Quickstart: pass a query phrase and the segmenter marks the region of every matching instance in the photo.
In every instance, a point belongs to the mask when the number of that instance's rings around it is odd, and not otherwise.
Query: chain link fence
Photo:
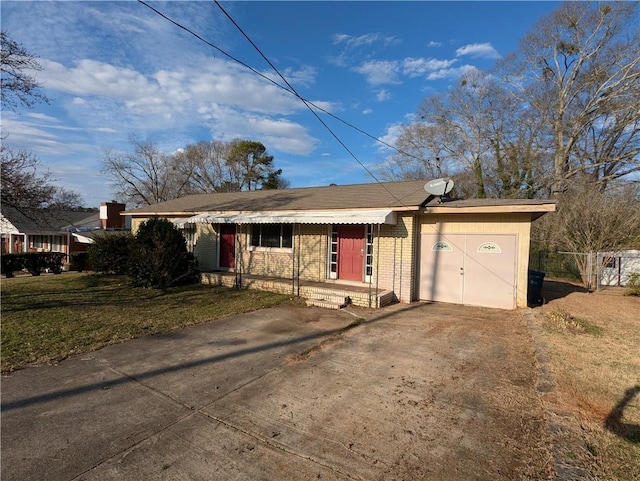
[[[555,277],[583,283],[587,289],[597,289],[608,286],[626,286],[633,273],[640,273],[640,251],[634,250],[583,253],[577,252],[556,252],[533,248],[530,255],[529,269],[542,272],[548,277]]]

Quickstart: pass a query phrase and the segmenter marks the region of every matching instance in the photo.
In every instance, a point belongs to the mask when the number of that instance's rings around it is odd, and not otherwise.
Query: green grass
[[[125,277],[70,273],[54,276],[26,277],[2,280],[1,371],[7,372],[30,365],[55,362],[74,354],[92,351],[108,345],[149,334],[159,333],[219,318],[281,304],[287,300],[288,296],[253,290],[238,290],[197,284],[171,289],[165,293],[156,290],[131,287]]]

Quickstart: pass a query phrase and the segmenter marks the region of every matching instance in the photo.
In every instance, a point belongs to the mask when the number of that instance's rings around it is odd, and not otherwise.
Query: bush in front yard
[[[70,259],[70,270],[74,270],[80,272],[90,269],[89,257],[87,252],[76,252],[71,254]]]
[[[182,234],[171,221],[160,218],[151,218],[141,225],[135,237],[129,268],[129,272],[135,286],[150,287],[164,290],[169,287],[175,285],[197,282],[199,278],[197,262],[192,253],[187,252],[186,242]]]
[[[640,273],[636,272],[631,274],[627,283],[625,295],[632,296],[640,297]]]
[[[66,258],[66,254],[59,252],[26,252],[28,253],[2,254],[2,272],[8,278],[13,277],[14,273],[25,269],[33,276],[39,276],[44,269],[55,274],[61,273],[63,264]]]
[[[11,254],[7,253],[0,256],[1,262],[0,271],[8,278],[14,277],[14,273],[20,271],[24,268],[24,257],[20,254]]]
[[[103,274],[115,274],[119,275],[128,273],[130,260],[134,238],[130,232],[106,232],[103,235],[94,237],[94,243],[88,246],[87,251],[88,260],[94,271]]]

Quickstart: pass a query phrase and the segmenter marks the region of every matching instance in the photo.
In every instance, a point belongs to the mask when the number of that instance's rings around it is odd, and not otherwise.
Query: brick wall
[[[373,284],[382,289],[392,290],[401,302],[411,302],[414,298],[415,250],[415,215],[411,213],[398,213],[396,225],[381,225],[379,239],[374,239],[374,261]],[[374,234],[378,233],[377,225],[374,229]],[[378,268],[376,272],[376,263]]]
[[[218,258],[218,243],[219,237],[213,225],[209,224],[196,224],[195,237],[194,241],[193,252],[198,261],[200,270],[212,270],[217,268]]]
[[[324,282],[328,276],[328,255],[330,226],[326,225],[303,224],[294,226],[294,241],[295,249],[266,249],[249,247],[249,226],[243,225],[238,226],[236,267],[239,272],[254,275],[276,277],[288,279],[299,274],[301,280]],[[415,254],[416,246],[414,236],[416,225],[415,214],[409,213],[405,214],[399,213],[397,217],[398,221],[396,225],[374,226],[374,250],[372,284],[380,289],[391,291],[403,302],[409,302],[414,299]],[[201,270],[205,271],[218,269],[219,238],[216,225],[197,224],[194,253],[198,260]],[[132,230],[134,234],[144,219],[132,219]]]
[[[294,229],[294,239],[295,249],[274,249],[256,248],[248,246],[249,242],[248,226],[240,226],[238,238],[241,255],[238,261],[238,268],[244,273],[263,276],[280,277],[290,279],[299,272],[300,278],[305,280],[322,281],[326,279],[327,239],[328,227],[321,225],[296,225]]]

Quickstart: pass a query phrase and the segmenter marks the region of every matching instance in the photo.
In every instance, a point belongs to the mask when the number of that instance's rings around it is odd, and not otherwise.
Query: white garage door
[[[511,309],[516,306],[516,254],[517,240],[515,235],[464,234],[445,235],[431,234],[422,234],[420,253],[419,294],[421,300],[426,300]]]

